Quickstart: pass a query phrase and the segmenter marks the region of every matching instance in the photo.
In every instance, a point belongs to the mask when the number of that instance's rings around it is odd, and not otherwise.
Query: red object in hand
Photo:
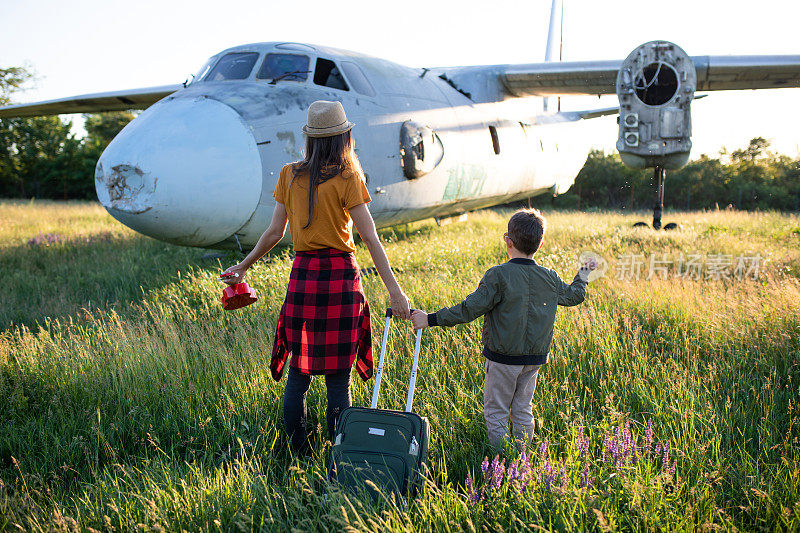
[[[255,290],[249,287],[244,281],[243,283],[234,284],[224,289],[222,297],[223,307],[226,310],[233,310],[241,308],[253,303],[258,300]]]

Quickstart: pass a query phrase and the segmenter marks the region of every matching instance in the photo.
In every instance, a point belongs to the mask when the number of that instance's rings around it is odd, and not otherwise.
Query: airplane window
[[[374,89],[358,65],[351,62],[342,62],[341,64],[343,72],[344,72],[354,89],[361,94],[369,96],[375,96],[375,92]]]
[[[204,65],[197,73],[194,77],[192,81],[198,81],[202,79],[209,71],[213,65],[213,58],[207,61]]]
[[[316,64],[314,76],[314,84],[347,91],[349,90],[341,74],[333,61],[321,58],[318,58]]]
[[[204,80],[205,81],[237,80],[246,79],[250,74],[259,54],[254,52],[237,52],[227,54],[220,59]]]
[[[309,65],[309,57],[304,55],[288,54],[281,54],[269,53],[266,57],[256,76],[259,79],[298,81],[304,81],[308,79]]]
[[[489,126],[489,129],[492,142],[493,148],[495,154],[500,154],[500,145],[497,130],[495,126]]]

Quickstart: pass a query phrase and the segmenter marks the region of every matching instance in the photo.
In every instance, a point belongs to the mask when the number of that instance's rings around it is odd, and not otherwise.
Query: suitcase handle
[[[392,312],[389,307],[386,311],[386,320],[383,335],[381,352],[376,373],[371,404],[371,409],[376,409],[379,395],[383,370],[383,366],[388,340],[388,334],[392,316]],[[417,374],[418,361],[421,343],[422,329],[418,329],[417,332],[411,373],[405,411],[410,413],[412,407]]]

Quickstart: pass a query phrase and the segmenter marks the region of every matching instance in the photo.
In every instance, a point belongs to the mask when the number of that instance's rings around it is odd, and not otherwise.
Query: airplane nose
[[[155,104],[126,126],[104,151],[96,166],[95,183],[99,200],[113,217],[136,231],[167,242],[190,246],[210,246],[229,237],[247,223],[257,207],[262,187],[262,166],[255,138],[238,113],[220,102],[201,97],[193,99],[176,99]]]

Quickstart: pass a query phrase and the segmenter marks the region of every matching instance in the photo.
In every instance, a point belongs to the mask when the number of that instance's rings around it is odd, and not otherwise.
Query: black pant
[[[308,452],[308,437],[306,429],[306,395],[313,377],[302,373],[294,367],[290,367],[285,388],[283,409],[286,430],[291,440],[291,445],[295,452],[304,453]],[[350,388],[350,368],[338,373],[325,375],[327,394],[327,403],[326,414],[329,438],[333,441],[335,436],[335,427],[342,410],[351,405]]]

